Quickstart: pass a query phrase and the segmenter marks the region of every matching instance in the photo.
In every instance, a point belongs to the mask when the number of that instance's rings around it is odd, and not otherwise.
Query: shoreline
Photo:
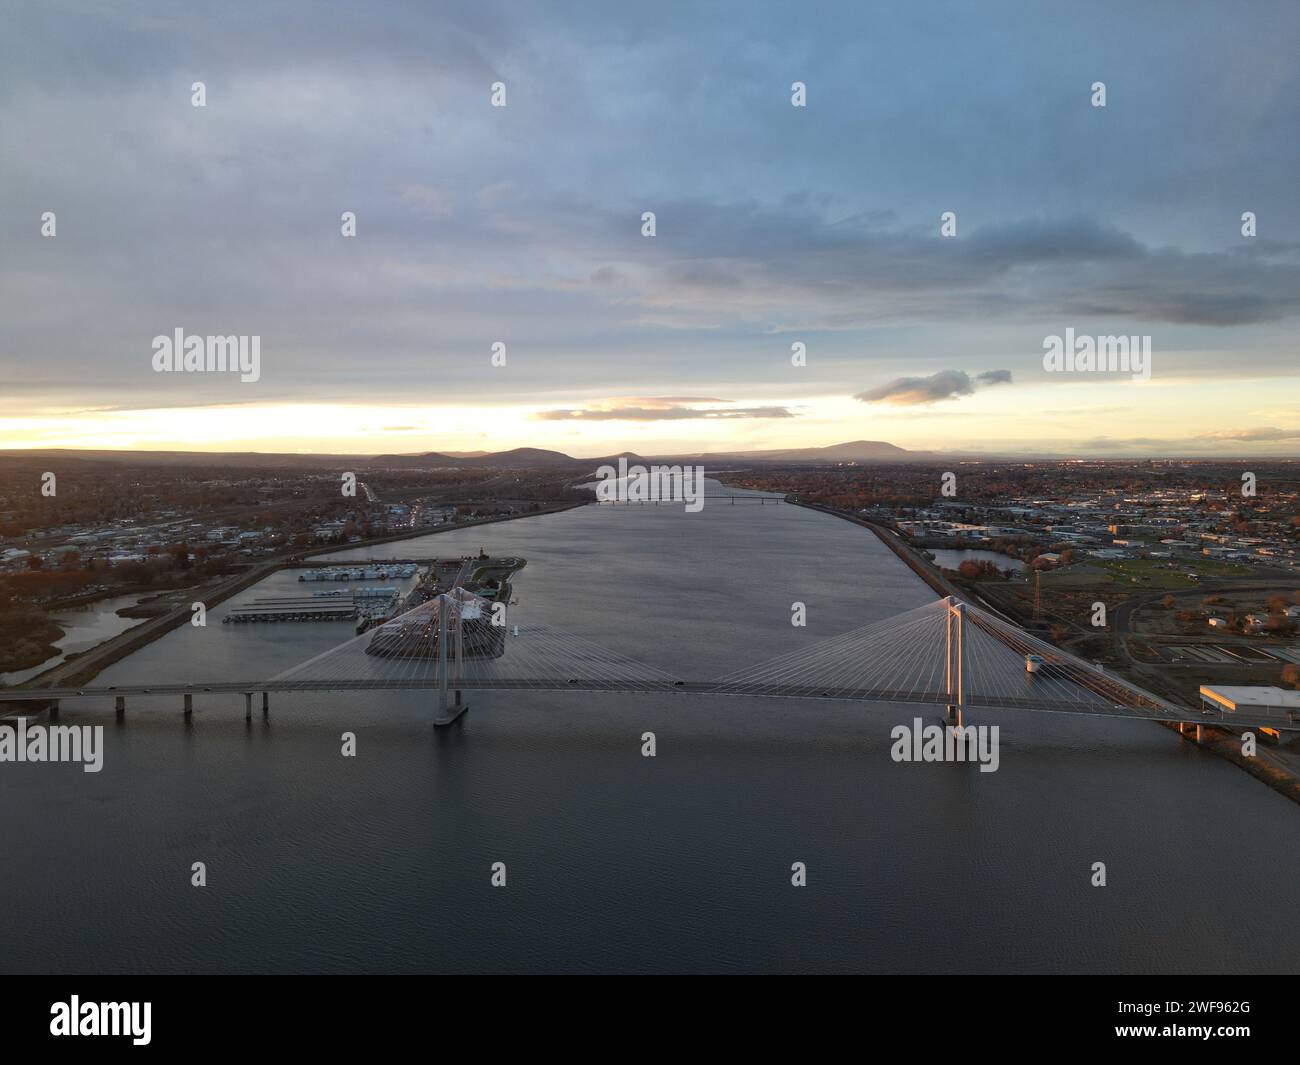
[[[1208,737],[1198,744],[1204,750],[1231,763],[1300,806],[1300,777],[1255,758],[1248,758],[1241,754],[1239,742],[1228,731],[1219,726],[1207,726]],[[902,541],[877,524],[832,510],[821,505],[787,499],[788,503],[845,520],[870,530],[931,588],[943,595],[951,595],[968,602],[972,598],[955,587],[925,560],[921,559]],[[1156,723],[1178,734],[1175,726],[1165,722]],[[982,602],[978,605],[988,610],[989,605]],[[1257,738],[1261,746],[1266,742]],[[996,613],[1005,616],[1001,610]]]
[[[184,605],[168,613],[142,622],[113,638],[56,665],[10,690],[31,690],[34,704],[41,703],[41,687],[61,685],[72,686],[89,682],[102,671],[188,621],[191,616],[190,605]],[[202,600],[209,609],[281,570],[299,568],[308,559],[459,530],[481,525],[558,513],[588,505],[584,502],[569,502],[526,514],[490,517],[428,530],[417,530],[343,546],[333,544],[266,561],[219,585]],[[896,557],[940,596],[953,596],[968,603],[978,599],[978,605],[1003,617],[1007,615],[953,584],[936,567],[899,538],[876,523],[818,505],[787,498],[785,502],[861,526],[874,534]],[[1208,737],[1197,745],[1240,768],[1286,798],[1300,805],[1300,776],[1260,760],[1244,757],[1233,735],[1220,727],[1208,726]],[[11,713],[24,713],[24,703],[13,703]],[[1176,726],[1166,722],[1155,723],[1176,732]]]
[[[73,686],[87,683],[102,671],[188,621],[192,615],[191,606],[186,604],[171,611],[143,621],[117,636],[55,664],[41,673],[7,690],[31,690],[34,703],[41,703],[40,688],[60,685]],[[280,570],[299,568],[304,561],[316,557],[502,522],[553,514],[588,505],[586,501],[561,503],[527,513],[479,518],[429,529],[412,530],[351,544],[333,544],[289,553],[252,564],[249,569],[224,581],[201,597],[206,609],[216,606]],[[23,707],[23,703],[13,703],[14,708]]]

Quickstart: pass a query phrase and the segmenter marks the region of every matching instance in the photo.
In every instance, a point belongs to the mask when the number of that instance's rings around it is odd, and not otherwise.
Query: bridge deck
[[[275,676],[258,679],[0,689],[0,704],[84,698],[184,696],[190,705],[195,695],[270,692],[436,691],[443,675],[448,687],[469,692],[573,691],[829,700],[925,707],[959,705],[968,710],[1010,710],[1257,728],[1300,729],[1300,714],[1280,709],[1247,713],[1179,706],[1045,642],[976,607],[947,598],[707,681],[683,680],[661,668],[543,624],[515,625],[487,645],[495,654],[467,654],[458,666],[434,655],[437,625],[448,623],[448,643],[460,646],[459,613],[440,622],[427,603],[386,624],[398,653],[371,654],[373,634],[359,635]]]
[[[451,687],[463,691],[613,692],[637,694],[682,694],[747,698],[815,699],[945,708],[955,700],[949,693],[779,684],[737,686],[718,683],[580,679],[561,681],[549,678],[477,678],[451,683]],[[438,682],[427,677],[410,679],[348,679],[281,681],[272,680],[16,689],[0,690],[0,702],[43,702],[81,698],[142,697],[213,694],[378,691],[436,691]],[[1263,716],[1209,711],[1200,713],[1178,707],[1150,708],[1101,703],[1091,700],[1041,700],[1003,696],[985,699],[967,698],[966,710],[1005,710],[1054,713],[1150,721],[1167,721],[1248,728],[1300,729],[1300,715]]]

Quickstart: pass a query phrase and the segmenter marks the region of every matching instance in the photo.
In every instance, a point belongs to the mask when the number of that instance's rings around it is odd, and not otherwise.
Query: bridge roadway
[[[820,699],[945,707],[954,701],[949,694],[936,691],[910,691],[773,684],[761,685],[721,685],[715,682],[574,679],[566,681],[549,678],[495,679],[467,678],[459,682],[451,680],[448,686],[464,691],[568,691],[638,693],[674,693],[752,698]],[[51,703],[73,698],[225,694],[335,692],[383,690],[437,691],[437,680],[426,677],[406,680],[381,679],[184,683],[135,685],[0,689],[0,702]],[[965,709],[1008,710],[1247,728],[1300,729],[1300,717],[1230,713],[1208,709],[1200,712],[1175,706],[1143,708],[1101,702],[1028,699],[1000,695],[986,701],[973,692],[965,700]]]
[[[725,499],[734,503],[738,500],[744,503],[758,502],[761,506],[769,503],[783,504],[786,497],[779,495],[703,493],[693,498],[709,500]],[[687,500],[681,499],[637,500],[625,500],[596,500],[596,506],[655,506],[659,505],[672,506],[679,506]]]

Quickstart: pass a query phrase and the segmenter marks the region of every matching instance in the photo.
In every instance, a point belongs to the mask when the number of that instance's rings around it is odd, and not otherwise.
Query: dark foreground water
[[[675,696],[479,693],[458,728],[434,734],[427,695],[273,695],[271,721],[245,725],[241,699],[201,695],[188,728],[173,700],[134,701],[120,726],[107,703],[66,706],[62,722],[106,725],[105,769],[0,764],[0,969],[7,971],[1039,971],[1294,971],[1300,958],[1300,809],[1243,773],[1153,725],[1042,715],[1001,715],[1001,769],[892,763],[889,728],[914,716],[909,708]],[[486,550],[528,557],[517,586],[519,619],[545,621],[691,678],[707,678],[925,603],[933,595],[864,528],[791,506],[717,505],[691,516],[670,508],[590,508],[369,549],[396,557]],[[350,625],[221,625],[222,606],[205,629],[180,629],[103,674],[102,682],[270,675],[351,636]],[[790,627],[791,602],[807,603],[808,629]],[[357,733],[358,758],[339,756],[342,731]],[[642,732],[657,733],[658,758],[640,757]],[[208,887],[190,887],[192,862],[207,863]],[[1090,887],[1090,866],[1105,861],[1109,886]],[[807,863],[808,887],[790,886],[793,861]],[[506,862],[507,886],[491,887],[490,866]]]

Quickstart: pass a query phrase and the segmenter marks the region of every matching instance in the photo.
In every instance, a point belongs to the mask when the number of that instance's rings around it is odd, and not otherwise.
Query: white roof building
[[[1273,713],[1280,715],[1300,715],[1300,691],[1293,691],[1271,686],[1201,685],[1200,692],[1203,702],[1222,710]]]

